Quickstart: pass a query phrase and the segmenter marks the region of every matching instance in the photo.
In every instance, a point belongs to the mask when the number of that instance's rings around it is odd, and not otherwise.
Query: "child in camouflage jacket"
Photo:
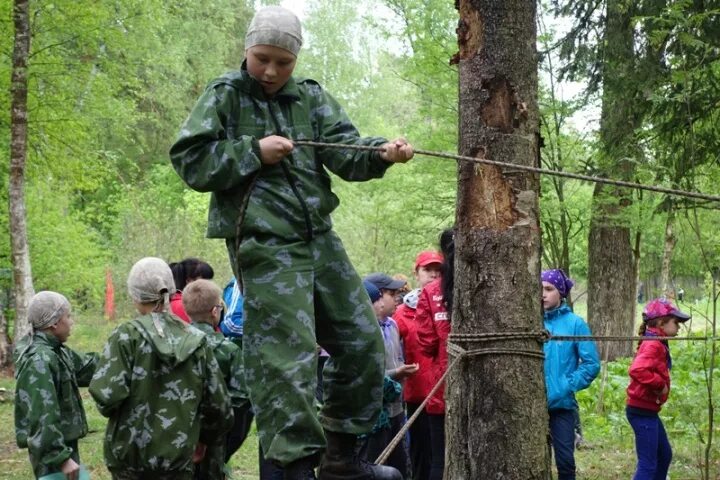
[[[31,334],[18,341],[15,352],[16,380],[15,425],[17,447],[28,449],[31,464],[36,478],[62,471],[69,479],[75,479],[79,473],[78,439],[83,437],[89,432],[79,388],[88,386],[97,364],[97,353],[80,354],[65,346],[73,323],[70,313],[71,308],[67,298],[57,292],[41,291],[31,299],[28,309],[28,319],[34,330]]]
[[[155,480],[191,480],[194,469],[193,462],[201,461],[201,455],[195,455],[197,443],[210,444],[216,438],[223,436],[232,425],[233,417],[229,395],[206,335],[168,312],[170,294],[175,291],[172,274],[167,264],[158,258],[147,257],[132,266],[128,280],[129,293],[140,316],[115,328],[101,354],[99,364],[89,388],[101,414],[109,418],[104,445],[105,462],[114,480],[138,480],[151,478]]]
[[[222,291],[216,284],[209,280],[199,279],[187,285],[183,293],[182,302],[185,310],[191,321],[191,325],[203,332],[207,337],[207,341],[213,351],[228,390],[236,419],[245,417],[246,413],[250,406],[243,384],[242,352],[240,348],[216,329],[222,316],[224,306],[221,299]],[[218,480],[224,478],[224,465],[228,457],[225,452],[226,442],[225,436],[214,438],[212,443],[206,445],[205,457],[195,468],[194,480]]]
[[[340,201],[332,191],[329,171],[350,182],[382,177],[392,163],[408,161],[413,155],[412,147],[403,138],[392,141],[377,137],[361,137],[339,104],[314,80],[292,77],[302,40],[300,21],[292,12],[281,7],[264,7],[254,14],[245,38],[245,60],[240,70],[213,80],[193,108],[169,154],[174,167],[186,183],[196,191],[211,192],[208,226],[208,237],[225,238],[233,268],[245,298],[243,352],[246,381],[256,417],[260,441],[266,457],[285,467],[285,479],[315,478],[312,471],[327,446],[319,475],[322,480],[349,478],[382,480],[400,478],[396,470],[356,463],[357,436],[371,431],[381,407],[383,378],[383,345],[379,328],[359,278],[331,224],[330,215]],[[315,407],[316,343],[330,354],[323,376],[325,400],[319,418]],[[313,140],[341,145],[383,147],[384,152],[295,146],[297,140]]]

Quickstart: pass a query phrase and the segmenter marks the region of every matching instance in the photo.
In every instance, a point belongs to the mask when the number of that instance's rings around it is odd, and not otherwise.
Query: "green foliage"
[[[206,248],[198,225],[201,215],[193,203],[207,204],[203,196],[190,197],[167,165],[166,151],[190,106],[209,79],[240,63],[244,27],[250,17],[252,4],[222,0],[207,2],[136,1],[79,3],[67,0],[31,3],[31,42],[28,101],[29,135],[26,168],[26,199],[32,261],[36,289],[55,289],[67,293],[80,306],[98,308],[101,298],[105,268],[109,263],[121,284],[130,265],[141,256],[156,254],[172,259],[190,254],[212,258],[216,263],[227,264],[216,241]],[[0,120],[0,134],[9,139],[9,92],[11,36],[2,36],[0,68],[0,105],[4,106]],[[10,268],[6,199],[2,202],[0,256],[0,268]],[[0,4],[0,21],[11,31],[10,1]],[[1,184],[7,184],[7,163],[0,165]],[[155,163],[164,165],[166,176],[160,176],[154,169]],[[0,154],[9,157],[7,143],[0,141]],[[185,210],[173,212],[172,204],[191,205]],[[138,208],[132,206],[140,198],[149,200]],[[229,275],[228,270],[220,268],[221,282]],[[135,244],[125,244],[131,235],[137,235]],[[168,221],[153,219],[161,211]],[[139,211],[146,215],[141,222],[136,215]],[[2,278],[0,284],[5,289],[8,279]],[[184,228],[187,221],[195,228]],[[159,195],[165,203],[155,201]]]
[[[28,202],[27,206],[31,261],[36,291],[45,290],[57,290],[73,299],[76,308],[96,308],[101,305],[104,288],[104,270],[110,259],[95,231],[79,220],[69,207],[67,193],[55,190],[47,184],[33,186],[28,192]]]

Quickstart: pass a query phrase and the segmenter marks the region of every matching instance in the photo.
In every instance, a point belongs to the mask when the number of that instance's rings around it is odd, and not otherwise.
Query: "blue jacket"
[[[242,337],[244,321],[243,314],[243,297],[235,278],[233,277],[224,290],[223,295],[223,299],[226,306],[226,311],[220,325],[221,332],[227,337]]]
[[[574,409],[578,407],[573,393],[588,387],[598,374],[600,369],[599,355],[594,341],[547,341],[544,346],[545,359],[544,366],[548,409]],[[569,306],[563,303],[560,307],[544,312],[544,327],[552,335],[591,335],[590,329],[584,320],[572,312]]]

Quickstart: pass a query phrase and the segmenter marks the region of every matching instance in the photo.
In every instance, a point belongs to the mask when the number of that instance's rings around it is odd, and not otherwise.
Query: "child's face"
[[[212,323],[213,327],[217,326],[220,322],[224,307],[222,300],[218,297],[215,302],[215,305],[211,311],[211,315]]]
[[[388,317],[393,315],[396,309],[396,305],[395,298],[396,290],[381,289],[382,294],[381,298],[383,302],[384,306],[383,311],[383,316]]]
[[[50,327],[50,331],[61,343],[65,343],[70,335],[72,326],[73,326],[74,322],[70,314],[65,314],[57,323]]]
[[[439,278],[441,274],[441,264],[437,263],[433,263],[428,265],[418,267],[415,274],[416,278],[419,288],[422,288],[429,283],[437,278]]]
[[[256,45],[246,50],[247,69],[250,75],[258,81],[261,85],[265,94],[271,96],[278,92],[287,82],[291,76],[296,64],[296,57],[288,51],[278,47],[267,45]]]
[[[561,297],[559,292],[555,286],[548,282],[544,281],[542,283],[542,297],[543,309],[546,311],[556,308],[560,305],[561,301]]]
[[[658,328],[663,332],[665,336],[670,337],[677,336],[680,326],[677,317],[670,317],[666,320],[658,324]]]
[[[379,299],[372,304],[374,313],[375,313],[376,319],[380,320],[384,318],[384,312],[385,308],[384,301],[384,297],[381,296]]]

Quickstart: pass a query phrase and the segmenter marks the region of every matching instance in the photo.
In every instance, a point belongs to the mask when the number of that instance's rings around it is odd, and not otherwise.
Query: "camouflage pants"
[[[359,434],[370,433],[381,409],[384,368],[384,349],[382,337],[367,294],[338,237],[331,231],[308,242],[284,244],[273,238],[245,237],[236,250],[233,238],[227,242],[233,267],[243,289],[245,313],[243,347],[246,380],[255,414],[261,446],[267,458],[284,465],[298,459],[319,453],[325,448],[324,430]],[[317,343],[331,355],[323,371],[324,402],[318,419],[315,395],[317,380]]]
[[[192,480],[192,474],[185,472],[159,471],[136,472],[126,471],[120,471],[114,470],[110,472],[111,474],[112,480]]]
[[[224,436],[215,443],[208,445],[203,459],[200,463],[196,465],[193,477],[194,480],[221,480],[225,478],[224,472],[225,468],[225,438]]]

